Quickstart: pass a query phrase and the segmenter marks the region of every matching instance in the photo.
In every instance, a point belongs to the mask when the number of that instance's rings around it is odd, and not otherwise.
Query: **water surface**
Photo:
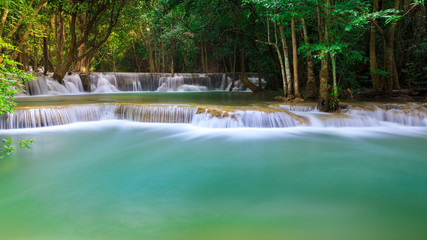
[[[145,124],[122,121],[103,121],[37,129],[1,130],[0,135],[12,136],[16,139],[31,138],[35,140],[34,149],[19,152],[8,159],[0,160],[0,239],[151,239],[174,240],[223,239],[227,240],[296,239],[373,239],[426,239],[427,213],[427,129],[410,127],[325,129],[317,128],[266,129],[210,129],[178,124]]]

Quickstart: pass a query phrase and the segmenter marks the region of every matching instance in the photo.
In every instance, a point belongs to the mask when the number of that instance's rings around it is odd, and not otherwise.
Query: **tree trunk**
[[[146,46],[149,59],[149,70],[151,73],[155,72],[155,67],[154,63],[152,50],[151,43],[151,31],[148,23],[146,26],[146,34],[144,34],[144,31],[141,24],[139,26],[141,34],[145,39],[145,44]]]
[[[34,56],[33,65],[33,70],[34,72],[38,72],[38,51],[37,47],[38,45],[34,34],[34,42],[35,40],[33,47]]]
[[[86,24],[83,36],[77,39],[76,28],[77,15],[81,14],[76,11],[78,10],[71,10],[71,20],[67,21],[69,24],[69,28],[70,38],[65,57],[65,61],[61,65],[57,65],[54,73],[53,78],[61,83],[63,78],[72,65],[73,61],[77,58],[77,60],[81,60],[81,58],[90,56],[100,48],[107,40],[111,34],[117,22],[125,3],[123,0],[119,5],[115,4],[110,5],[109,1],[108,1],[101,5],[100,5],[96,11],[92,13],[92,16],[88,16],[88,20]],[[107,10],[109,6],[111,6],[109,19],[110,19],[106,29],[104,28],[104,35],[98,34],[97,38],[91,39],[87,44],[87,46],[90,46],[83,55],[79,56],[74,56],[80,46],[89,39],[89,36],[93,31],[94,26],[96,26],[99,20],[101,15]],[[88,4],[92,4],[89,1]]]
[[[236,68],[237,56],[236,58],[237,52],[237,40],[238,36],[236,32],[236,35],[234,43],[233,59],[232,72],[232,81],[231,86],[229,90],[230,92],[233,91],[234,86],[236,78]]]
[[[201,53],[200,53],[201,58],[202,72],[205,73],[208,71],[205,68],[205,64],[204,49],[205,51],[203,44],[203,40],[204,39],[200,40],[200,47]],[[200,37],[203,38],[203,36]]]
[[[62,65],[56,67],[53,77],[53,79],[57,80],[58,82],[62,84],[63,82],[63,78],[67,72],[70,68],[72,64],[74,59],[72,55],[67,55],[65,59],[65,60]]]
[[[290,97],[292,96],[291,92],[292,88],[292,81],[290,65],[289,60],[289,54],[288,47],[285,34],[284,33],[284,28],[283,24],[279,24],[279,30],[281,38],[283,51],[284,55],[284,63],[286,76],[286,80],[287,88],[286,86],[287,91],[285,92],[285,96]]]
[[[224,73],[227,73],[228,71],[225,58],[223,54],[222,56],[222,58],[224,69]]]
[[[370,70],[373,87],[376,91],[382,90],[383,87],[380,81],[380,77],[378,73],[378,68],[376,52],[376,32],[375,28],[371,25],[370,34]],[[379,5],[378,0],[373,0],[373,13],[377,12],[379,9]]]
[[[394,45],[395,35],[397,24],[396,22],[392,22],[390,28],[390,29],[387,34],[385,34],[384,54],[385,56],[385,67],[388,74],[387,79],[387,88],[388,90],[395,89],[400,89],[399,80],[397,72],[394,54]],[[395,0],[395,7],[394,5],[395,10],[399,11],[400,9],[400,4],[401,0]]]
[[[154,56],[154,62],[155,72],[159,72],[160,71],[159,68],[158,59],[158,55],[157,40],[156,29],[154,28]]]
[[[268,42],[264,42],[256,40],[256,41],[261,43],[270,45],[275,47],[278,57],[281,69],[282,78],[283,86],[283,91],[284,97],[286,97],[288,92],[286,79],[285,68],[282,58],[282,57],[279,46],[277,44]]]
[[[240,41],[241,62],[241,80],[252,92],[256,93],[261,91],[262,90],[251,82],[249,80],[247,77],[245,67],[245,52],[243,46],[243,41]]]
[[[138,72],[141,72],[140,66],[137,56],[136,48],[135,47],[135,43],[133,39],[131,40],[134,53],[135,63],[136,63]]]
[[[328,65],[329,59],[329,52],[324,51],[326,52],[321,53],[321,68],[319,73],[320,83],[318,106],[319,110],[325,112],[330,111],[329,96],[328,79],[329,81],[329,69]],[[329,40],[329,29],[328,31],[329,23],[329,10],[325,10],[326,20],[325,22],[323,32],[324,30],[324,37],[321,39],[324,45],[328,44]],[[326,9],[330,7],[330,0],[326,0],[327,5]],[[320,12],[317,13],[320,14]]]
[[[165,70],[165,51],[164,44],[163,40],[161,44],[162,46],[162,71],[164,74]]]
[[[175,76],[174,75],[174,60],[175,46],[175,42],[173,38],[170,39],[171,43],[170,54],[171,66],[170,64],[171,72],[171,77]],[[170,15],[171,18],[170,27],[171,32],[173,29],[173,14],[171,10]]]
[[[301,18],[301,21],[303,29],[304,41],[306,46],[307,46],[306,50],[307,58],[307,77],[306,90],[305,97],[310,100],[314,100],[316,98],[317,92],[317,88],[315,76],[314,71],[314,67],[313,58],[311,53],[308,49],[309,43],[307,29],[304,18]]]
[[[296,97],[301,98],[301,96],[299,92],[299,88],[298,67],[298,62],[297,43],[295,25],[295,21],[293,17],[292,18],[291,23],[292,39],[293,57],[294,78],[294,93]]]
[[[50,60],[49,53],[48,45],[48,41],[47,37],[43,37],[43,49],[44,67],[44,73],[46,76],[47,72],[52,72],[53,70],[53,65]]]
[[[115,53],[115,47],[113,42],[112,53],[112,61],[113,65],[112,66],[112,71],[115,72],[116,72],[116,68]]]
[[[336,74],[336,57],[334,53],[333,55],[331,55],[332,74],[333,82],[333,90],[334,96],[338,97],[338,90]]]
[[[319,75],[320,81],[319,100],[319,104],[318,106],[320,111],[329,111],[329,95],[328,82],[329,78],[328,59],[328,54],[326,53],[321,55],[321,67]]]
[[[2,37],[3,33],[4,26],[9,12],[8,3],[6,0],[4,7],[0,20],[0,37]]]
[[[82,57],[83,55],[86,51],[86,42],[83,42],[79,48],[78,54],[78,58],[82,58],[81,59],[76,61],[76,69],[74,69],[78,72],[86,73],[87,72],[86,65],[86,57]],[[80,19],[81,24],[80,31],[83,36],[84,33],[84,27],[86,24],[87,17],[87,13],[85,13]]]
[[[150,71],[151,73],[155,72],[155,70],[153,56],[151,44],[151,31],[149,25],[147,25],[146,30],[147,30],[146,39],[146,44],[149,57],[149,65]]]
[[[204,56],[205,58],[205,62],[204,60],[205,64],[205,71],[207,74],[209,70],[208,63],[208,56],[207,52],[206,43],[207,42],[203,41],[205,50],[204,51],[205,56]]]
[[[60,67],[62,64],[63,42],[63,36],[64,26],[64,22],[62,18],[62,12],[61,14],[62,9],[62,5],[59,5],[55,23],[56,39],[57,43],[56,62],[56,68]]]

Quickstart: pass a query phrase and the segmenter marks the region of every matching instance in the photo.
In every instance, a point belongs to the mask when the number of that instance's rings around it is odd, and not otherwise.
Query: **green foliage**
[[[21,64],[13,60],[7,55],[1,53],[0,56],[0,114],[7,112],[13,112],[13,108],[16,104],[14,101],[14,95],[23,90],[23,82],[29,81],[35,77],[34,75],[25,72],[17,67]],[[11,44],[5,43],[0,37],[0,48],[7,49],[15,49]]]
[[[34,75],[26,73],[18,68],[19,63],[10,59],[10,57],[2,53],[0,56],[0,115],[6,113],[13,113],[13,108],[16,104],[14,101],[14,95],[23,90],[23,82],[27,82],[34,78]],[[7,138],[2,140],[3,146],[0,150],[0,158],[1,158],[14,152],[17,147],[12,145],[12,138]],[[33,140],[29,139],[20,141],[19,148],[30,148],[30,144],[34,142]],[[14,46],[6,43],[0,37],[0,48],[7,49],[14,49]]]
[[[22,149],[26,148],[27,149],[31,149],[31,148],[30,144],[34,143],[34,140],[30,139],[25,140],[21,140],[18,145],[13,145],[13,140],[9,137],[5,139],[2,139],[2,143],[3,145],[0,150],[0,159],[6,157],[4,156],[8,156],[14,152],[17,148]]]

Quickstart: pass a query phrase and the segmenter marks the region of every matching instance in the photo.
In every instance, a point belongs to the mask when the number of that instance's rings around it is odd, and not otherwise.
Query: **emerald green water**
[[[394,128],[325,129],[308,128],[276,129],[203,129],[186,125],[144,124],[119,121],[104,121],[38,129],[1,131],[0,136],[8,135],[17,139],[30,138],[35,139],[34,149],[19,152],[8,159],[0,160],[0,239],[105,239],[220,240],[307,239],[334,240],[350,239],[378,240],[427,239],[427,130],[423,128],[398,127]]]
[[[16,99],[19,107],[47,105],[81,104],[102,103],[138,103],[161,104],[186,104],[188,103],[197,104],[232,105],[237,106],[255,104],[262,102],[274,102],[279,103],[280,101],[274,99],[275,94],[256,94],[245,92],[163,92],[142,92],[133,93],[130,92],[126,93],[91,94],[73,95],[51,96],[42,96],[20,97]]]

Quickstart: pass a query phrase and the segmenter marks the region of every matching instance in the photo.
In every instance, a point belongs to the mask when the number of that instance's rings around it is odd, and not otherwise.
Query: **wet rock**
[[[86,92],[91,92],[91,86],[90,75],[87,73],[79,73],[80,78],[83,86],[83,90]]]
[[[300,98],[294,98],[292,101],[292,102],[297,103],[301,103],[305,101],[304,99]]]

